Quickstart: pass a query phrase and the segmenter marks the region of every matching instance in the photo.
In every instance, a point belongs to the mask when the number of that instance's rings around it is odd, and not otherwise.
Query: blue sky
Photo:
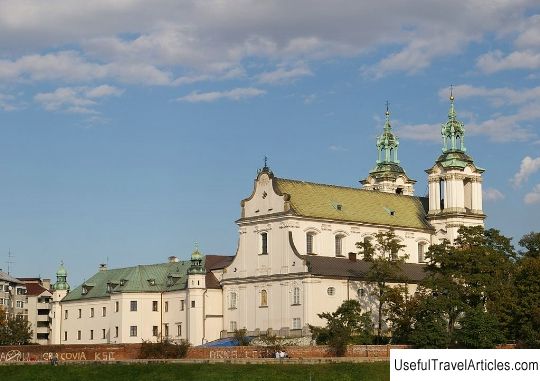
[[[478,166],[485,168],[484,205],[488,225],[517,240],[525,233],[540,230],[540,8],[536,1],[394,1],[372,2],[342,1],[118,1],[12,1],[0,1],[0,268],[7,269],[8,251],[13,253],[12,275],[52,277],[63,259],[73,286],[92,275],[100,262],[115,267],[164,261],[169,254],[187,259],[197,240],[203,253],[235,254],[240,200],[251,193],[254,178],[266,155],[276,176],[355,187],[374,165],[376,157],[375,138],[382,128],[386,101],[390,102],[391,122],[400,139],[400,159],[409,176],[417,180],[416,195],[426,195],[426,170],[433,164],[441,150],[440,125],[447,119],[449,87],[453,83],[458,117],[465,123],[467,148]]]

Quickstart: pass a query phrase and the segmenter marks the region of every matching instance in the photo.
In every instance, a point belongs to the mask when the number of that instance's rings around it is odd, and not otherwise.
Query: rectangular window
[[[19,308],[23,308],[24,304],[23,301],[16,301],[16,307]]]
[[[130,336],[132,337],[136,337],[137,335],[137,326],[130,326]]]
[[[106,339],[106,329],[102,329],[102,339]]]
[[[90,330],[90,340],[93,340],[94,338],[94,331],[92,330]]]
[[[165,301],[164,306],[164,312],[168,312],[168,301]]]
[[[0,305],[3,305],[4,303],[4,299],[2,298],[0,298]]]
[[[153,336],[156,337],[158,336],[158,326],[153,326],[152,328]]]
[[[17,295],[24,295],[26,293],[24,288],[17,288],[16,291]]]
[[[268,235],[265,231],[263,234],[262,232],[260,236],[261,240],[261,254],[268,254]]]
[[[311,254],[314,252],[313,247],[314,234],[312,233],[307,233],[306,236],[306,250],[307,254]]]
[[[78,330],[77,333],[77,340],[81,340],[81,337],[82,335],[80,330]]]
[[[185,307],[185,302],[184,300],[180,300],[180,310],[183,311],[184,311]]]
[[[194,308],[195,308],[195,301],[191,301],[191,307]]]
[[[119,312],[119,303],[117,300],[115,303],[115,312]]]
[[[64,319],[68,319],[68,310],[65,310],[64,313]]]
[[[137,301],[130,301],[130,311],[137,311]]]
[[[90,308],[90,317],[93,318],[94,316],[94,308]]]
[[[81,318],[82,316],[82,309],[78,309],[78,318]]]
[[[166,338],[169,336],[169,326],[170,325],[166,324],[164,326],[164,334]]]
[[[335,255],[338,256],[342,256],[342,246],[343,236],[337,235],[339,236],[335,236]]]
[[[292,329],[301,329],[301,322],[300,318],[293,318],[292,325]]]
[[[66,330],[64,333],[64,341],[67,341],[68,339],[68,334]]]
[[[181,337],[182,335],[182,325],[180,324],[178,325],[177,326],[177,336]]]
[[[237,329],[237,322],[235,321],[230,321],[230,332],[235,332]]]
[[[115,337],[118,337],[119,335],[119,328],[117,325],[115,328]]]
[[[152,301],[152,311],[158,311],[158,301]]]
[[[106,307],[102,307],[102,317],[105,317],[106,315]]]
[[[299,305],[300,303],[300,288],[298,287],[294,287],[293,292],[293,305]]]
[[[231,292],[229,295],[229,309],[236,309],[237,307],[237,293],[235,292]]]

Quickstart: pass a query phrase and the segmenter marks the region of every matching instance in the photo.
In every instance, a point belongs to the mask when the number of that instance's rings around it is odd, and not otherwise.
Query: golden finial
[[[389,116],[390,112],[389,114],[389,103],[390,102],[386,101],[386,110],[385,115],[388,116]]]
[[[453,90],[453,85],[451,85],[450,88],[450,100],[453,101],[454,101]]]

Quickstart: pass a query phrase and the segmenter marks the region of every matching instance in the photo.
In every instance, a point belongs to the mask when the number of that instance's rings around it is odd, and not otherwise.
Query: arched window
[[[343,240],[344,236],[342,235],[336,235],[335,238],[335,255],[338,256],[343,256]]]
[[[314,241],[315,233],[311,232],[307,232],[309,233],[306,233],[306,253],[309,254],[313,254],[314,252]]]
[[[264,232],[260,234],[260,238],[261,250],[260,254],[268,254],[268,233]]]
[[[294,287],[293,292],[293,299],[292,304],[295,305],[299,305],[300,303],[300,288],[298,287]]]
[[[267,291],[263,289],[260,293],[260,305],[261,307],[265,307],[268,306],[268,302]]]
[[[418,262],[425,262],[425,253],[426,243],[424,242],[419,242],[418,245]]]

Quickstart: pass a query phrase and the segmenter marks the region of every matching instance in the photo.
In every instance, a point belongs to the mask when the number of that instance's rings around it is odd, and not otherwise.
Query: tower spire
[[[465,131],[464,124],[457,119],[457,115],[455,109],[453,91],[453,85],[451,85],[450,90],[450,106],[448,114],[448,121],[441,126],[441,132],[443,139],[443,145],[442,152],[455,151],[466,152],[464,141],[464,135]]]
[[[387,192],[410,195],[414,193],[413,185],[415,181],[408,178],[400,164],[398,157],[399,140],[392,130],[390,118],[389,102],[386,101],[385,121],[382,134],[377,137],[376,144],[378,153],[375,168],[371,170],[367,178],[361,181],[365,189],[372,190],[377,190]],[[400,179],[398,185],[397,180]]]

